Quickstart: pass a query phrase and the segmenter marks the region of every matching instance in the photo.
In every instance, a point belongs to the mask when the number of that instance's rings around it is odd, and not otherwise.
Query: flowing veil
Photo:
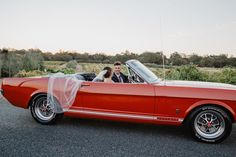
[[[102,70],[93,80],[93,82],[103,82],[104,80],[104,75],[106,74],[107,70]]]

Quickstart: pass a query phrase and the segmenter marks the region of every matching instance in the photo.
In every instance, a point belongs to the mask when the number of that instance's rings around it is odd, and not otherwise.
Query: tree
[[[54,55],[52,53],[48,52],[44,53],[42,53],[42,55],[44,59],[44,60],[49,61],[55,60],[54,59]]]
[[[192,54],[191,56],[190,54],[189,61],[190,63],[195,65],[199,65],[202,59],[202,57],[197,55],[198,54]]]
[[[107,55],[106,55],[102,53],[97,53],[93,55],[89,58],[92,59],[93,62],[105,63],[103,62],[109,60]]]
[[[11,77],[15,75],[22,67],[21,57],[20,55],[15,53],[16,52],[8,51],[7,49],[3,49],[1,53],[1,57],[2,63],[1,61],[2,66],[1,71],[1,76],[4,77]]]
[[[90,55],[87,53],[82,53],[84,54],[78,53],[75,55],[74,54],[74,59],[78,61],[79,62],[88,62],[90,58]]]
[[[213,66],[217,68],[221,68],[227,65],[228,61],[227,55],[223,54],[221,55],[216,56],[212,56],[213,58]]]
[[[138,55],[134,53],[130,52],[127,50],[126,51],[119,54],[117,54],[113,57],[111,57],[112,59],[111,58],[112,63],[116,61],[121,61],[119,62],[125,63],[127,60],[132,59],[137,59],[138,57]]]
[[[54,57],[53,57],[55,61],[68,61],[73,60],[73,57],[66,52],[62,52],[54,54]]]
[[[34,70],[42,70],[43,68],[43,60],[44,60],[42,55],[43,54],[37,51],[31,50],[30,51],[26,53],[23,57],[22,62],[23,60],[23,69],[27,71]]]
[[[159,64],[159,65],[163,63],[163,57],[161,52],[155,52],[157,53],[149,52],[145,52],[139,55],[139,57],[141,62],[146,63],[152,63]],[[165,55],[164,57],[166,58]]]
[[[231,56],[228,60],[228,64],[229,66],[236,67],[236,58]]]
[[[202,58],[200,62],[200,65],[198,66],[203,67],[213,67],[214,61],[214,59],[210,56],[206,56]]]
[[[172,65],[181,66],[179,65],[184,65],[188,63],[187,59],[182,57],[178,52],[173,52],[175,53],[172,53],[169,60]]]

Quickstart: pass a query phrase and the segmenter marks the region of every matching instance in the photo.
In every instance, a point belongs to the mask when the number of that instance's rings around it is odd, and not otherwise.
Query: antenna
[[[162,19],[160,16],[160,43],[162,44],[160,44],[162,56],[162,61],[163,73],[164,85],[166,85],[166,80],[165,65],[165,58],[164,54],[163,45],[162,30]]]

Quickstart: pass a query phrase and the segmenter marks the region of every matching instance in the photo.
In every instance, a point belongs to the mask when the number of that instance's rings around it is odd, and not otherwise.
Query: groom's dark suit
[[[127,76],[122,73],[120,73],[119,78],[114,72],[112,78],[113,81],[119,83],[117,82],[129,83],[128,76]]]

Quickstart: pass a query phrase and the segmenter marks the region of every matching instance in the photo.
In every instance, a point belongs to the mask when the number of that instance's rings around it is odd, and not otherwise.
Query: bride
[[[112,80],[112,76],[113,72],[111,67],[104,67],[102,71],[93,79],[93,82],[101,82],[114,83]]]

